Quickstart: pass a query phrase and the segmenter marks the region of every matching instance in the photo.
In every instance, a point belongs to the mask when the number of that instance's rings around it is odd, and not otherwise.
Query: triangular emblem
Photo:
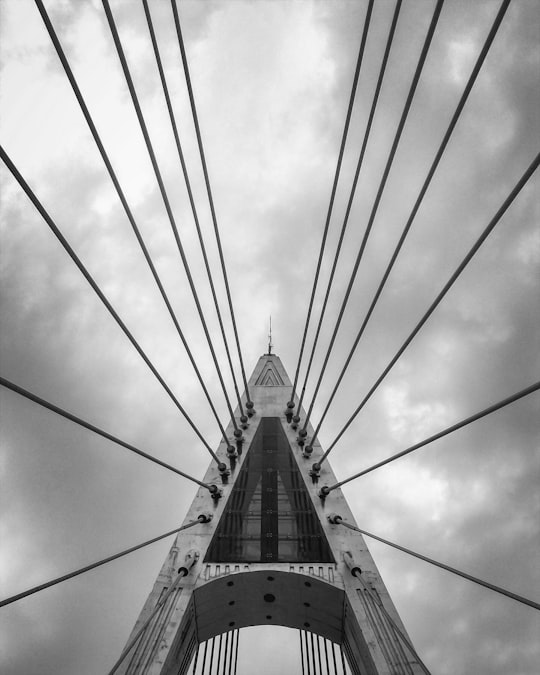
[[[255,383],[255,386],[284,386],[285,384],[281,376],[277,370],[272,360],[269,359],[264,366],[260,374]]]
[[[236,481],[205,558],[206,562],[334,562],[333,556],[285,434],[278,417],[263,417],[261,421]]]

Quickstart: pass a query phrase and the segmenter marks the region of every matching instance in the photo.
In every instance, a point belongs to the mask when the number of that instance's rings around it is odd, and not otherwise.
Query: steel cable
[[[231,675],[232,671],[233,660],[234,646],[235,633],[234,628],[230,633],[230,639],[231,641],[230,646],[228,649],[228,664],[227,675]],[[226,634],[229,636],[229,633]]]
[[[0,385],[1,385],[43,407],[111,441],[150,461],[155,463],[213,492],[215,491],[212,486],[199,480],[163,461],[145,452],[105,431],[75,415],[59,407],[6,379],[0,376]]]
[[[532,162],[509,195],[489,223],[428,309],[382,373],[371,388],[324,454],[319,463],[325,459],[355,418],[365,405],[393,367],[450,289],[507,210],[538,167],[540,160],[540,152]]]
[[[316,642],[317,659],[319,668],[319,672],[322,674],[322,662],[321,658],[320,639],[321,639],[319,635],[317,633],[315,642]]]
[[[358,83],[373,7],[373,0],[368,3],[353,80],[346,116],[331,193],[322,239],[308,309],[293,385],[290,401],[293,405],[298,381],[299,373],[307,336],[308,329],[321,267],[336,193],[339,180],[342,162]],[[298,407],[298,414],[301,407]]]
[[[187,576],[187,570],[184,568],[181,569],[173,582],[169,588],[159,600],[150,614],[135,635],[126,646],[108,674],[109,675],[113,675],[118,669],[126,657],[137,643],[159,611],[177,589],[181,579]]]
[[[214,658],[215,649],[216,637],[212,637],[211,656],[210,655],[209,673],[212,673],[212,669]]]
[[[107,169],[130,224],[161,295],[199,381],[224,439],[228,442],[226,434],[194,358],[162,283],[140,232],[100,137],[69,63],[45,8],[41,0],[35,0],[36,4],[67,77],[96,144]]]
[[[346,522],[339,516],[334,516],[334,522],[347,528],[358,532],[408,554],[431,564],[491,590],[540,611],[540,604],[500,587],[485,581],[452,567],[389,541],[350,524]]]
[[[36,4],[77,100],[106,167],[143,254],[152,274],[191,363],[224,439],[228,442],[225,431],[196,363],[159,276],[140,232],[100,137],[74,75],[44,6],[42,0],[35,0]]]
[[[437,0],[432,18],[423,46],[406,101],[379,186],[357,257],[351,275],[342,304],[340,308],[337,320],[323,363],[304,425],[304,431],[306,430],[324,374],[344,313],[369,236],[394,158],[416,90],[438,21],[445,0]]]
[[[540,381],[526,388],[479,412],[474,414],[455,424],[400,452],[365,469],[350,477],[328,487],[328,491],[335,489],[349,482],[367,474],[406,455],[411,453],[482,418],[505,407],[514,402],[540,389]],[[318,465],[320,468],[320,461]]]
[[[186,81],[197,140],[208,198],[224,281],[235,339],[238,352],[241,369],[247,400],[247,407],[253,407],[250,397],[237,328],[233,305],[222,247],[209,178],[203,145],[194,98],[187,59],[181,29],[178,12],[175,0],[171,0],[171,3]]]
[[[337,675],[337,670],[336,653],[335,655],[336,648],[336,644],[332,642],[332,652],[334,671],[335,675]]]
[[[38,199],[34,192],[26,182],[5,151],[0,145],[0,157],[4,162],[60,243],[76,265],[94,291],[156,378],[216,462],[220,464],[219,459],[205,439],[148,357],[101,290],[93,278]]]
[[[305,675],[304,651],[303,640],[303,631],[299,630],[300,645],[301,663],[302,675]]]
[[[29,589],[0,601],[0,607],[11,604],[31,595],[46,589],[82,574],[126,555],[170,536],[195,525],[201,524],[201,520],[188,522],[187,524],[158,536],[118,553],[52,580]]]
[[[223,633],[219,635],[218,650],[218,658],[217,662],[216,673],[220,673],[221,657],[222,649],[223,637]]]
[[[238,658],[239,644],[239,629],[237,629],[236,632],[236,641],[235,654],[234,675],[237,675]]]
[[[207,655],[208,646],[209,644],[209,640],[206,640],[205,643],[204,649],[202,666],[201,673],[204,675]]]
[[[318,436],[319,431],[348,367],[380,296],[395,262],[429,186],[452,134],[474,84],[511,0],[504,0],[501,6],[477,60],[439,148],[398,242],[357,335],[347,358],[313,435],[311,442],[312,444]]]
[[[357,567],[350,571],[359,581],[363,588],[365,593],[370,597],[372,601],[379,609],[389,623],[395,634],[400,639],[410,652],[414,659],[415,658],[425,674],[426,675],[431,675],[431,673],[427,667],[423,662],[406,635],[399,627],[387,610],[381,600],[368,586],[362,577],[361,570]]]
[[[183,174],[196,229],[214,303],[227,358],[240,411],[242,416],[244,415],[243,408],[227,339],[220,309],[207,255],[206,247],[204,241],[194,200],[189,177],[181,144],[175,116],[163,67],[160,53],[147,0],[142,1],[150,35],[168,112],[179,159]]]
[[[325,638],[323,638],[323,643],[325,655],[326,671],[326,675],[330,675],[330,668],[328,654],[328,645],[327,647],[328,640]]]
[[[357,165],[345,214],[325,294],[305,375],[298,407],[298,416],[302,405],[323,321],[326,309],[346,230],[360,172],[362,166],[381,89],[401,7],[402,0],[397,0],[395,7],[376,85]]]
[[[200,644],[198,644],[196,648],[193,666],[192,675],[195,675],[198,663],[200,647]]]
[[[158,185],[176,243],[185,271],[214,363],[233,425],[236,431],[238,428],[227,392],[225,384],[202,309],[195,286],[187,258],[181,241],[176,223],[150,138],[138,99],[113,15],[110,8],[109,0],[102,0],[107,19],[132,101]]]

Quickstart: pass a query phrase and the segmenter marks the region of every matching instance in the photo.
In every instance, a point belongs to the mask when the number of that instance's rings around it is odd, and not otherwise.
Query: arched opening
[[[189,675],[219,675],[223,673],[234,675],[252,675],[253,671],[260,675],[281,675],[285,673],[315,673],[322,675],[347,675],[351,673],[340,645],[309,632],[278,626],[261,625],[232,630],[199,644],[188,671]]]
[[[180,627],[166,659],[164,672],[177,674],[198,673],[214,673],[214,669],[208,670],[211,657],[209,650],[214,652],[214,662],[227,660],[227,669],[231,663],[231,655],[238,641],[238,632],[255,627],[283,627],[294,630],[300,655],[297,660],[300,672],[304,662],[304,673],[331,673],[335,675],[369,673],[373,672],[367,648],[343,590],[312,575],[267,568],[219,576],[193,590]],[[330,665],[327,670],[319,666],[319,661],[326,663],[327,657]],[[205,662],[207,670],[202,670],[198,658]],[[207,652],[206,661],[204,655],[205,647]],[[337,665],[332,669],[334,659]],[[217,672],[230,672],[226,669]]]

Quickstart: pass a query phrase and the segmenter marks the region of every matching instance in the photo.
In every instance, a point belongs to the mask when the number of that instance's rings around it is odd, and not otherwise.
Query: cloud
[[[271,313],[276,349],[290,375],[294,376],[365,13],[362,3],[181,3],[180,14],[247,375],[265,349]],[[206,450],[6,171],[2,169],[1,333],[1,375],[199,478],[210,460]],[[516,199],[476,256],[332,452],[330,460],[340,480],[527,386],[538,376],[537,176]],[[115,193],[33,3],[11,0],[2,4],[2,144],[212,447],[220,441],[219,431]],[[538,20],[535,2],[512,3],[319,436],[324,447],[331,443],[532,160],[538,132]],[[14,593],[178,526],[196,493],[194,485],[2,389],[2,539],[6,544],[0,564],[4,594]],[[540,580],[535,565],[539,521],[537,435],[538,397],[533,395],[343,488],[360,527],[526,596],[534,596]],[[100,4],[76,5],[50,1],[46,4],[159,274],[223,421],[227,409]],[[446,3],[313,412],[317,422],[412,207],[498,7],[493,3]],[[2,670],[8,673],[101,673],[117,658],[170,544],[165,541],[2,610]],[[535,612],[368,539],[375,561],[418,651],[431,669],[441,673],[534,673],[539,659]],[[308,405],[350,276],[429,20],[424,2],[404,3],[305,400]],[[233,389],[141,6],[116,1],[112,5],[187,256],[229,391]],[[227,303],[170,9],[167,3],[150,3],[220,305]],[[329,275],[393,9],[392,3],[376,3],[314,308],[317,320]],[[297,636],[283,631],[264,635],[271,654],[279,644],[283,671],[297,669]],[[241,663],[249,664],[258,628],[240,642]],[[225,330],[233,345],[232,325],[225,309]]]

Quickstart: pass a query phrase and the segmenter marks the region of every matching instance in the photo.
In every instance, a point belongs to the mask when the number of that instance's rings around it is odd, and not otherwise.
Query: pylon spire
[[[270,314],[269,321],[269,333],[268,337],[269,341],[268,346],[268,355],[271,355],[273,346],[272,341],[272,325],[271,316]]]

